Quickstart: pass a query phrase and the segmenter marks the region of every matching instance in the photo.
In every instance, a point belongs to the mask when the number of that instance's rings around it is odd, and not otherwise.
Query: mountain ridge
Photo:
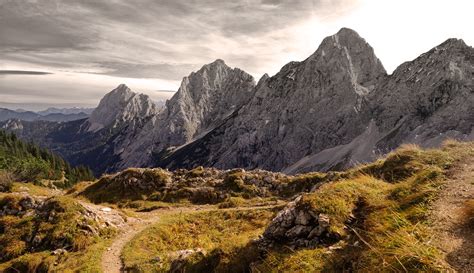
[[[417,65],[419,59],[440,47],[447,52],[467,51],[458,56],[461,60],[465,54],[467,60],[462,69],[468,73],[472,69],[470,57],[473,51],[460,40],[456,39],[449,39],[413,61],[402,64],[392,75],[388,75],[376,56],[368,55],[378,69],[368,79],[370,84],[364,83],[373,89],[368,92],[359,92],[353,97],[339,95],[340,102],[336,103],[336,123],[319,123],[323,126],[313,126],[309,121],[310,134],[298,133],[292,141],[297,141],[296,145],[289,143],[286,149],[278,149],[282,144],[282,139],[268,137],[267,143],[279,143],[277,148],[254,146],[261,145],[262,140],[254,140],[247,144],[243,139],[235,138],[228,140],[235,148],[229,150],[227,143],[222,144],[222,131],[226,131],[245,123],[237,121],[218,132],[211,132],[205,141],[191,147],[186,147],[182,153],[176,152],[159,162],[159,166],[172,168],[187,167],[191,168],[200,165],[224,168],[237,166],[247,168],[261,168],[273,170],[286,170],[294,172],[335,169],[344,169],[358,162],[367,162],[373,160],[379,155],[385,154],[405,141],[430,146],[437,146],[445,138],[450,137],[468,140],[474,138],[473,134],[468,132],[474,122],[468,115],[462,113],[472,113],[473,109],[468,102],[472,100],[472,81],[454,77],[449,74],[439,72],[439,77],[454,84],[465,85],[462,101],[457,102],[459,111],[454,111],[454,117],[459,118],[464,122],[458,132],[455,125],[449,130],[449,124],[443,123],[444,113],[442,118],[437,116],[438,108],[428,113],[434,124],[439,123],[444,126],[422,126],[422,118],[418,117],[416,113],[425,108],[432,109],[426,105],[426,97],[435,97],[444,88],[442,83],[434,89],[429,86],[433,76],[427,72],[424,88],[426,95],[422,96],[423,92],[415,92],[416,96],[411,95],[412,89],[398,88],[397,80],[409,82],[410,78],[406,76],[407,72],[401,72],[406,66]],[[283,83],[282,91],[289,90],[293,92],[305,84],[311,86],[312,82],[308,83],[303,80],[296,85],[291,81],[304,73],[294,73],[296,68],[304,62],[291,62],[283,67],[276,75],[260,82],[258,86],[269,85],[271,89],[277,80]],[[336,49],[343,49],[339,42],[340,36],[336,34],[325,38],[317,51],[304,61],[314,65],[315,60],[326,57],[326,48]],[[420,126],[417,130],[422,132],[425,128],[430,127],[426,134],[441,133],[442,137],[434,138],[416,138],[405,133],[391,138],[390,134],[395,133],[394,128],[404,130],[413,130],[416,126]],[[345,90],[357,91],[358,86],[354,79],[351,69],[343,69],[340,74],[334,73],[323,75],[326,79],[334,75],[341,76],[342,82],[346,81]],[[288,151],[305,145],[300,139],[310,139],[314,136],[317,129],[317,140],[326,138],[325,143],[316,145],[306,142],[304,150],[295,156]],[[276,162],[282,158],[292,157],[306,161],[311,154],[314,163],[299,169],[294,167],[303,163],[298,160],[287,163]],[[244,126],[236,131],[261,133],[265,125],[270,123],[270,119],[264,119],[263,123],[252,128]],[[307,99],[323,91],[327,93],[328,87],[322,84],[311,89],[313,93],[307,93]],[[217,149],[193,158],[193,154],[203,146],[208,147],[217,147]],[[260,101],[271,99],[272,92],[265,93],[258,90],[266,88],[261,87],[255,92]],[[340,30],[348,37],[357,38],[361,44],[366,42],[351,30]],[[284,122],[283,126],[297,122],[301,126],[302,117],[293,117],[293,121]],[[332,93],[333,97],[325,103],[324,108],[338,98],[338,93]],[[346,56],[340,54],[334,62],[350,60]],[[443,56],[438,60],[446,65],[450,60],[444,62],[444,58],[451,58],[451,53]],[[360,141],[365,137],[378,143],[373,146],[365,141]],[[382,90],[394,90],[392,98],[388,100],[383,98],[391,92]],[[285,106],[284,102],[270,103],[271,107]],[[407,105],[414,104],[406,115],[404,111]],[[288,93],[279,93],[278,95],[288,100]],[[405,116],[403,120],[408,122],[395,124],[399,118]],[[344,128],[348,128],[345,133],[331,128]],[[333,156],[336,147],[339,147],[336,160]],[[432,72],[438,70],[443,70],[445,66],[433,68]],[[248,148],[247,156],[243,157],[241,152]],[[342,67],[351,68],[351,63],[347,62]],[[398,106],[399,112],[398,116],[392,113]],[[309,111],[314,111],[314,107],[302,107]],[[282,127],[276,127],[271,131],[278,132]],[[300,107],[304,102],[297,103],[289,102]],[[256,102],[251,108],[261,108]],[[255,158],[260,152],[266,156]],[[324,114],[319,114],[319,118],[324,120]],[[270,106],[263,107],[262,111],[268,110]],[[346,115],[340,115],[345,107]],[[326,129],[327,133],[322,135],[321,131]],[[255,117],[251,110],[249,116]],[[353,112],[347,110],[352,106]],[[227,147],[220,151],[220,147]],[[403,74],[402,79],[398,74]],[[378,119],[372,120],[377,115]],[[336,88],[339,92],[342,88]],[[446,101],[440,104],[450,103]],[[317,72],[321,71],[318,66]],[[293,113],[298,110],[292,109]],[[180,162],[189,162],[184,164]]]
[[[415,143],[425,147],[437,146],[446,138],[465,140],[474,139],[472,114],[474,102],[472,77],[474,60],[473,49],[458,39],[449,39],[413,60],[403,63],[389,76],[369,43],[353,30],[345,28],[325,38],[315,52],[303,61],[287,63],[273,76],[263,75],[256,84],[252,76],[237,68],[229,68],[222,59],[218,59],[183,78],[180,89],[159,111],[145,95],[137,95],[124,85],[119,86],[106,96],[90,118],[77,129],[77,122],[49,129],[50,134],[35,134],[32,125],[13,124],[17,132],[26,131],[29,137],[35,135],[46,145],[56,146],[57,135],[68,135],[75,140],[74,152],[63,143],[58,148],[82,164],[94,155],[93,163],[102,165],[96,172],[111,172],[133,166],[140,167],[192,168],[200,165],[225,169],[238,167],[252,169],[257,168],[294,173],[321,170],[345,169],[357,163],[369,162],[405,143]],[[83,135],[84,140],[64,132],[65,128]],[[107,155],[109,167],[95,159]],[[117,92],[123,100],[107,99]],[[87,141],[98,143],[91,148]]]

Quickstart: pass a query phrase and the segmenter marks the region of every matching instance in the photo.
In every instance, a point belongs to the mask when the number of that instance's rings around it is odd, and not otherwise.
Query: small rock
[[[325,229],[327,229],[330,225],[330,220],[329,216],[328,216],[324,214],[319,214],[318,221],[318,225]]]
[[[285,236],[289,238],[293,238],[306,237],[309,233],[311,231],[311,227],[302,225],[297,225],[289,229],[285,234]]]
[[[19,204],[23,209],[24,210],[28,210],[34,208],[36,203],[34,199],[30,196],[26,195],[28,196],[23,197],[19,203]]]
[[[150,261],[153,263],[157,263],[161,262],[161,258],[159,257],[154,257],[156,258],[152,258]]]
[[[295,223],[298,225],[309,225],[310,221],[312,220],[312,216],[309,213],[302,210],[300,210],[297,215],[296,220],[295,218]]]
[[[52,252],[52,254],[56,256],[65,254],[66,252],[67,254],[67,250],[60,248],[62,249],[57,249]]]
[[[97,235],[97,232],[95,228],[90,225],[83,225],[82,228],[87,231],[93,234],[93,235]]]

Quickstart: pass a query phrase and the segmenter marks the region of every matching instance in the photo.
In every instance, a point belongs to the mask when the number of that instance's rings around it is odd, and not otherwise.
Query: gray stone
[[[308,212],[301,210],[297,213],[297,216],[295,220],[295,224],[300,225],[309,225],[313,217]]]
[[[318,220],[318,224],[320,227],[325,229],[329,228],[330,224],[330,217],[328,215],[324,214],[319,214]]]
[[[298,225],[297,225],[293,227],[286,232],[285,235],[288,238],[298,238],[305,237],[308,235],[312,228],[308,226]]]

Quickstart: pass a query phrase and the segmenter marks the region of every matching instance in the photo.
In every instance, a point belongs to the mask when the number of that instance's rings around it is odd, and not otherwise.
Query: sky
[[[389,73],[402,63],[413,59],[449,38],[461,38],[469,45],[474,46],[473,18],[474,0],[239,0],[106,0],[0,0],[0,107],[38,110],[49,106],[64,107],[94,107],[103,95],[123,82],[135,91],[148,94],[155,100],[169,99],[178,88],[183,77],[216,59],[223,59],[230,67],[238,67],[253,75],[258,80],[265,72],[273,76],[286,62],[303,60],[315,51],[324,37],[334,34],[342,27],[353,28],[371,45]]]

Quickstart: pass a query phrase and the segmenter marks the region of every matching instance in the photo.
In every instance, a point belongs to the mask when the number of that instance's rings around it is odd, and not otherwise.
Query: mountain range
[[[45,121],[60,122],[64,122],[87,118],[91,110],[83,108],[65,108],[61,109],[55,108],[49,108],[43,111],[36,112],[23,110],[20,109],[16,110],[12,110],[4,108],[0,108],[0,121],[4,121],[12,119],[17,119],[27,121],[36,121],[40,120]]]
[[[295,173],[345,169],[358,163],[373,161],[404,143],[414,143],[424,147],[436,147],[447,137],[462,140],[474,140],[474,49],[458,39],[449,39],[413,60],[402,64],[389,76],[370,45],[353,30],[344,28],[337,33],[324,39],[318,49],[302,62],[290,62],[272,77],[265,75],[256,83],[252,76],[237,68],[229,68],[222,59],[206,65],[184,78],[178,91],[162,108],[156,106],[147,95],[134,93],[125,85],[119,86],[103,98],[88,118],[61,123],[38,120],[26,120],[10,119],[0,124],[2,128],[16,132],[19,137],[32,140],[62,155],[74,165],[83,164],[91,167],[96,173],[113,172],[130,167],[192,168],[200,165],[224,169],[233,168],[262,169]]]

